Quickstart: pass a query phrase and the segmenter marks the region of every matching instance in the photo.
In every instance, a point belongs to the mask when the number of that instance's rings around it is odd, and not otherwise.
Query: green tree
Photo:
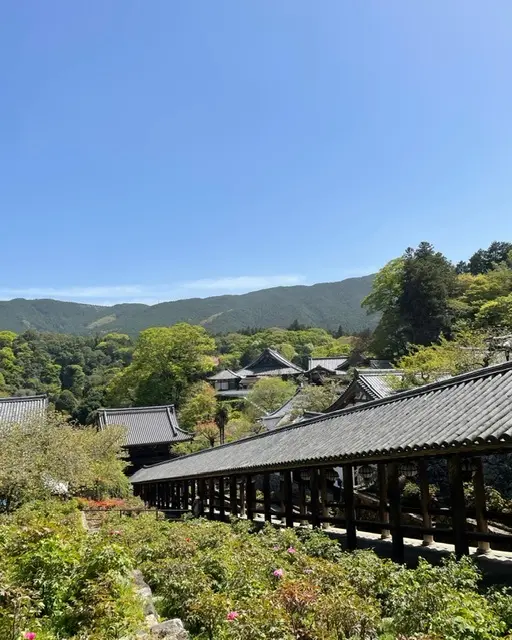
[[[476,320],[479,326],[488,327],[494,327],[508,331],[512,329],[512,294],[499,297],[482,305],[476,316]]]
[[[57,398],[55,402],[55,407],[58,411],[65,412],[71,414],[76,410],[78,404],[77,400],[71,391],[67,389],[64,389]]]
[[[181,427],[189,431],[193,431],[198,423],[212,421],[215,416],[217,408],[217,402],[215,392],[211,385],[204,381],[200,381],[191,386],[183,403],[179,413],[179,419]]]
[[[296,390],[296,385],[289,381],[285,381],[279,378],[264,378],[255,383],[247,398],[250,407],[255,416],[259,416],[273,411],[281,406],[285,402],[292,397]]]
[[[408,249],[404,257],[402,291],[398,299],[397,307],[402,326],[402,330],[405,340],[409,343],[421,345],[428,345],[438,340],[440,336],[450,334],[452,318],[450,311],[450,301],[456,288],[456,275],[453,266],[440,252],[435,252],[430,243],[422,242],[417,249]]]
[[[86,377],[82,367],[76,363],[65,367],[61,373],[61,378],[62,388],[66,390],[70,390],[75,397],[81,397],[83,392]]]
[[[147,405],[173,403],[179,406],[191,384],[199,379],[214,368],[214,361],[212,357],[216,344],[203,327],[195,326],[184,323],[180,323],[171,327],[153,328],[141,332],[133,356],[133,362],[113,379],[108,389],[108,398],[114,402],[133,403],[140,406]]]

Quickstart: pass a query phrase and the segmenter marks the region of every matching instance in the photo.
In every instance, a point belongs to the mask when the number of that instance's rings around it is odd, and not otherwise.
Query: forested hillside
[[[112,332],[119,332],[135,335],[145,328],[156,326],[167,326],[180,322],[202,325],[214,334],[236,331],[249,327],[287,327],[296,319],[302,324],[334,330],[341,324],[348,332],[356,332],[376,326],[377,317],[367,314],[361,306],[362,299],[370,292],[373,279],[372,275],[330,283],[322,283],[310,286],[275,287],[242,295],[229,295],[181,300],[148,306],[143,304],[123,304],[107,307],[44,299],[40,300],[15,299],[10,301],[0,301],[0,329],[13,331],[19,333],[29,329],[44,331],[89,335]]]

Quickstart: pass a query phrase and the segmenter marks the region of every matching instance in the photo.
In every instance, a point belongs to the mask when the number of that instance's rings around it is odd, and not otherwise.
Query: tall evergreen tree
[[[401,331],[406,342],[421,345],[428,345],[438,340],[441,335],[446,336],[450,334],[452,320],[449,301],[454,294],[456,285],[456,274],[453,265],[447,260],[443,254],[434,250],[433,246],[426,242],[422,242],[417,249],[408,248],[404,256],[402,290],[397,302],[397,309],[401,325]]]

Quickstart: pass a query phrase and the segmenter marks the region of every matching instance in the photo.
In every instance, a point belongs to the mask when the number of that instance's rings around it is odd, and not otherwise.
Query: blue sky
[[[311,283],[370,273],[410,246],[427,239],[455,261],[496,239],[512,240],[512,85],[510,81],[512,5],[509,0],[484,3],[473,0],[365,0],[360,2],[293,0],[108,0],[4,0],[0,9],[0,208],[3,234],[0,255],[0,298],[49,297],[95,303],[161,300],[244,291],[281,284]]]

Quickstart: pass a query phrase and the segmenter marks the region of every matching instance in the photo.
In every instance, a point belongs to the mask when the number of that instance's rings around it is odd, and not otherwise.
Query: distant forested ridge
[[[335,330],[341,325],[349,334],[376,327],[378,315],[369,315],[361,306],[361,300],[371,292],[373,275],[329,283],[322,283],[309,286],[276,287],[239,295],[227,295],[205,298],[193,298],[151,305],[137,304],[120,304],[108,307],[45,299],[34,300],[16,299],[8,301],[0,301],[0,330],[8,330],[20,333],[28,329],[50,332],[91,335],[119,332],[135,335],[146,328],[158,326],[169,326],[179,322],[203,325],[210,333],[217,334],[237,331],[250,327],[289,327],[295,320],[303,325]]]

